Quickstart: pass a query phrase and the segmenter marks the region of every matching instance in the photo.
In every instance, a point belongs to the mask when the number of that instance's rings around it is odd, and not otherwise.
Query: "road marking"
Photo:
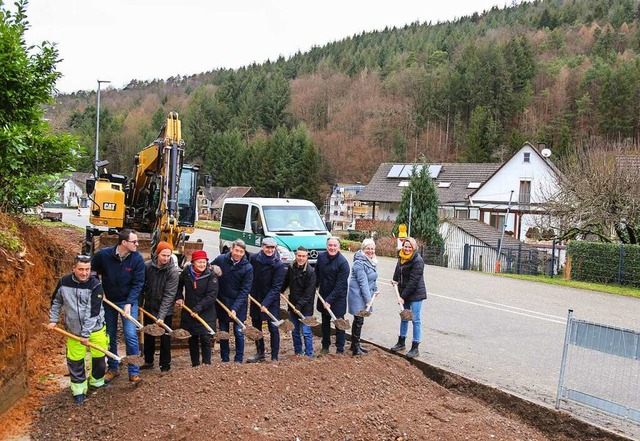
[[[532,313],[557,319],[566,321],[566,317],[557,316],[526,309],[521,308],[504,304],[493,302],[487,300],[479,299],[474,299],[477,301],[491,304],[503,307]]]
[[[532,315],[535,314],[542,314],[534,311],[530,311],[532,314],[510,310],[510,309],[493,306],[475,302],[437,294],[429,293],[429,295],[468,304],[496,310],[532,318],[550,322],[560,324],[566,325],[566,319],[562,320],[558,320],[549,318],[541,317],[538,315]]]

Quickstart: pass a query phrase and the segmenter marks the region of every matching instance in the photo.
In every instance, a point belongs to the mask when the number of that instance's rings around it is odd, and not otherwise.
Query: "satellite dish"
[[[541,155],[545,158],[549,158],[551,155],[551,150],[547,148],[545,148],[541,151]]]

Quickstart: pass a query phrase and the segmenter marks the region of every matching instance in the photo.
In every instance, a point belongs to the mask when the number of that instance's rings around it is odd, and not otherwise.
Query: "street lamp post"
[[[94,170],[95,178],[97,179],[99,174],[98,170],[99,152],[98,145],[99,147],[99,138],[100,116],[100,93],[101,83],[111,83],[107,80],[97,80],[98,84],[97,95],[96,114],[97,112],[96,123],[95,150]]]

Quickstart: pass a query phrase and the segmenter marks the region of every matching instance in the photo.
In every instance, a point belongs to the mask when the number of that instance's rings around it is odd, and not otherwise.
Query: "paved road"
[[[426,266],[425,275],[429,297],[423,304],[423,333],[420,358],[433,365],[536,401],[553,404],[555,400],[568,310],[572,308],[577,318],[629,329],[639,329],[640,299],[631,298],[511,279],[481,273]],[[379,257],[379,288],[381,293],[375,304],[375,313],[365,320],[362,338],[389,348],[396,342],[399,328],[399,318],[394,292],[389,282],[395,266],[395,259]],[[203,239],[208,253],[213,257],[217,255],[218,233],[197,230],[193,237]],[[640,428],[623,424],[612,417],[610,425],[640,439]],[[87,220],[74,213],[65,213],[63,220],[83,226]],[[596,422],[608,426],[609,419],[595,416]],[[353,254],[345,253],[351,263]],[[583,416],[590,418],[591,414],[587,411]]]

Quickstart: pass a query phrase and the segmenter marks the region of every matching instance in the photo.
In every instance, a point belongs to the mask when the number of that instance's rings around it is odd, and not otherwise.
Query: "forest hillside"
[[[321,189],[335,182],[367,182],[381,162],[418,160],[482,162],[500,160],[528,141],[547,144],[557,159],[576,149],[613,144],[636,148],[640,133],[640,2],[633,0],[538,0],[485,11],[444,23],[418,23],[355,35],[292,56],[233,70],[214,71],[151,81],[132,80],[125,88],[101,91],[100,155],[110,161],[110,171],[130,174],[135,153],[154,139],[165,117],[171,109],[180,112],[189,160],[203,165],[204,172],[211,173],[215,185],[253,185],[261,196],[303,197],[319,201]],[[78,135],[83,152],[76,167],[81,171],[91,171],[95,139],[96,93],[85,91],[59,95],[47,113],[54,130]]]

